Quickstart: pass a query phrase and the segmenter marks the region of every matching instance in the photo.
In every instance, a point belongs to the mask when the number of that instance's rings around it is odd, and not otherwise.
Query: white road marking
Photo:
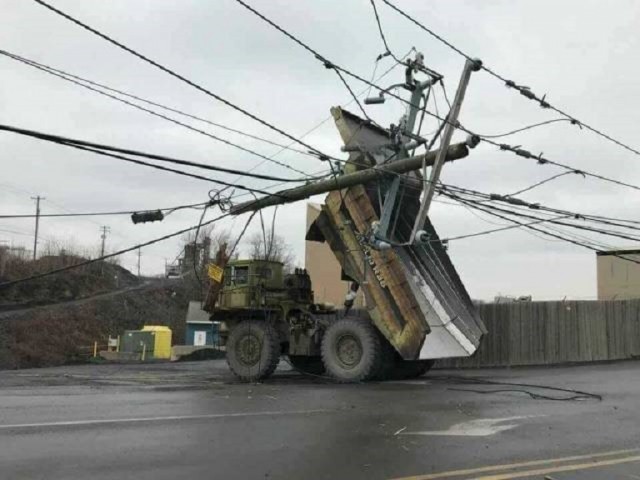
[[[327,413],[336,410],[317,409],[315,410],[279,411],[251,412],[189,415],[164,416],[129,418],[101,419],[75,420],[67,421],[17,424],[0,425],[0,430],[28,428],[56,427],[94,425],[123,423],[155,422],[185,420],[202,419],[235,418],[248,417],[267,416],[302,415],[308,414]]]
[[[401,435],[447,436],[469,436],[473,437],[480,436],[489,436],[494,434],[512,429],[520,425],[519,423],[511,423],[503,424],[511,421],[537,417],[540,415],[533,415],[531,416],[518,416],[499,418],[481,419],[455,424],[450,427],[446,430],[436,431],[430,431],[402,432]]]

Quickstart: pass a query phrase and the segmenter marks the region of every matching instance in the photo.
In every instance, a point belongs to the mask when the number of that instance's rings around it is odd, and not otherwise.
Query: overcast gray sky
[[[507,77],[523,83],[577,117],[635,146],[640,119],[638,67],[640,3],[631,0],[612,3],[599,1],[485,1],[402,1],[401,8]],[[119,0],[103,1],[51,0],[56,6],[297,136],[326,119],[331,106],[349,102],[349,94],[334,73],[323,68],[312,56],[231,0]],[[5,133],[1,134],[0,214],[33,213],[32,194],[44,195],[43,212],[149,209],[206,201],[211,184]],[[3,123],[240,169],[252,168],[259,159],[1,56],[0,118]],[[4,0],[0,48],[281,143],[289,143],[277,134],[30,1]],[[450,254],[472,297],[488,299],[497,294],[531,294],[536,298],[592,298],[595,294],[595,253],[579,247],[515,230],[451,243]],[[369,1],[254,1],[249,2],[329,58],[368,78],[382,47]],[[575,126],[559,123],[506,139],[564,163],[640,185],[638,157]],[[462,110],[461,123],[473,130],[490,135],[555,117],[482,72],[473,75]],[[508,193],[560,172],[552,166],[540,166],[482,143],[467,159],[444,167],[443,182],[488,192]],[[111,226],[108,250],[129,246],[197,223],[199,212],[189,210],[175,213],[160,223],[133,226],[128,217],[98,217],[90,219],[42,219],[42,237],[95,249],[99,246],[99,225]],[[639,192],[576,176],[566,176],[523,195],[525,199],[560,208],[637,219]],[[427,65],[443,73],[450,96],[454,93],[464,60],[378,1],[383,25],[392,49],[400,55],[414,46],[425,54]],[[474,215],[464,208],[439,203],[433,207],[432,218],[442,238],[492,228],[485,215]],[[280,208],[276,228],[290,243],[301,263],[304,258],[305,203]],[[143,273],[161,273],[165,258],[171,260],[179,253],[179,240],[175,239],[143,249]],[[31,248],[33,220],[0,220],[0,240]],[[339,155],[340,139],[331,120],[304,139],[326,152]],[[279,149],[196,122],[188,123],[270,155]],[[405,108],[398,102],[389,102],[383,107],[368,107],[369,114],[384,126],[396,121]],[[322,170],[324,164],[310,157],[286,151],[276,158],[306,172]],[[297,174],[268,162],[255,171],[291,177]],[[238,234],[245,217],[220,224]],[[379,83],[402,81],[402,69],[396,69]],[[122,263],[133,270],[137,256],[125,255]],[[269,182],[246,179],[245,184],[264,188]],[[615,239],[603,239],[616,247],[635,246]],[[380,62],[378,74],[393,65],[386,59]],[[360,92],[365,86],[352,81],[353,89]],[[260,227],[256,220],[248,234]],[[429,121],[425,132],[436,127]]]

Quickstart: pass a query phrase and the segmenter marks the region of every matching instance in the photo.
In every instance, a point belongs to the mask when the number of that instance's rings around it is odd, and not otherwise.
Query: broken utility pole
[[[423,228],[428,212],[442,168],[446,160],[445,155],[451,141],[454,132],[458,123],[458,118],[464,97],[472,72],[477,71],[481,68],[482,64],[481,60],[474,60],[468,59],[465,64],[453,104],[450,111],[445,119],[446,122],[440,144],[440,148],[431,169],[429,181],[426,183],[424,192],[419,211],[416,218],[410,238],[410,242],[414,241],[417,234]]]
[[[316,195],[367,183],[388,175],[402,174],[420,169],[425,164],[429,166],[434,164],[439,151],[433,151],[427,153],[391,162],[383,167],[368,168],[351,173],[294,188],[277,192],[267,197],[262,197],[257,200],[244,202],[233,207],[230,212],[235,215],[257,210],[271,206],[295,202]],[[477,145],[477,139],[470,137],[467,142],[459,143],[450,146],[447,150],[444,161],[449,162],[467,157],[469,152],[468,148]]]

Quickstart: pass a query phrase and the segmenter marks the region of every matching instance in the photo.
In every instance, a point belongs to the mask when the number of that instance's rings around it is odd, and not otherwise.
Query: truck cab
[[[217,305],[217,310],[252,309],[261,309],[267,307],[266,297],[268,292],[277,292],[284,289],[283,272],[283,266],[282,262],[259,260],[236,260],[231,262],[224,268],[223,283]]]

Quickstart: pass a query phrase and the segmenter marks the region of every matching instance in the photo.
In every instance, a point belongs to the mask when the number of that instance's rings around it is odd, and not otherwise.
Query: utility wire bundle
[[[305,182],[326,178],[327,175],[314,176],[242,146],[150,109],[149,105],[224,129],[260,141],[325,161],[344,162],[327,154],[231,101],[112,38],[42,0],[33,0],[41,5],[118,47],[290,140],[291,145],[283,145],[128,93],[1,50],[0,54],[91,90],[224,143],[261,158],[262,162],[271,161],[303,175],[299,178],[287,178],[216,166],[50,134],[1,124],[0,130],[19,134],[105,156],[223,185],[228,188],[243,190],[248,194],[279,195],[266,190],[206,177],[179,169],[166,167],[146,160],[237,175],[241,178],[249,178],[284,183]],[[581,230],[625,240],[638,241],[640,237],[634,233],[640,230],[640,222],[571,212],[526,202],[514,196],[565,175],[578,174],[638,190],[639,186],[587,171],[534,154],[522,147],[497,142],[491,139],[510,135],[556,122],[565,121],[589,130],[638,155],[639,151],[551,105],[545,96],[540,97],[525,87],[496,73],[483,64],[482,69],[504,82],[507,87],[536,102],[542,107],[557,112],[562,118],[550,120],[497,135],[479,135],[457,123],[455,127],[511,154],[561,168],[565,171],[510,195],[488,194],[454,186],[441,184],[437,186],[438,193],[466,207],[509,222],[510,226],[450,238],[447,240],[459,240],[497,232],[511,228],[522,228],[598,251],[605,245],[574,233],[567,233],[568,229]],[[343,75],[353,78],[406,104],[411,104],[406,99],[334,63],[242,0],[235,0],[241,5],[310,53],[327,68],[335,71],[367,118],[366,112]],[[231,213],[224,213],[213,220],[201,222],[197,225],[103,257],[24,279],[3,283],[0,287],[50,275],[115,256],[194,230],[227,217]],[[166,214],[164,210],[203,207],[205,213],[211,202],[139,212],[104,212],[95,214],[138,214],[138,220],[158,218]],[[467,59],[471,57],[388,1],[382,0],[388,6]],[[382,28],[375,0],[371,0],[378,28],[386,50],[382,56],[391,55],[397,63],[404,63],[391,52]],[[421,115],[428,115],[442,122],[441,126],[449,122],[447,118],[426,110],[426,101]],[[292,148],[297,144],[305,149]],[[146,107],[132,101],[144,103]]]

